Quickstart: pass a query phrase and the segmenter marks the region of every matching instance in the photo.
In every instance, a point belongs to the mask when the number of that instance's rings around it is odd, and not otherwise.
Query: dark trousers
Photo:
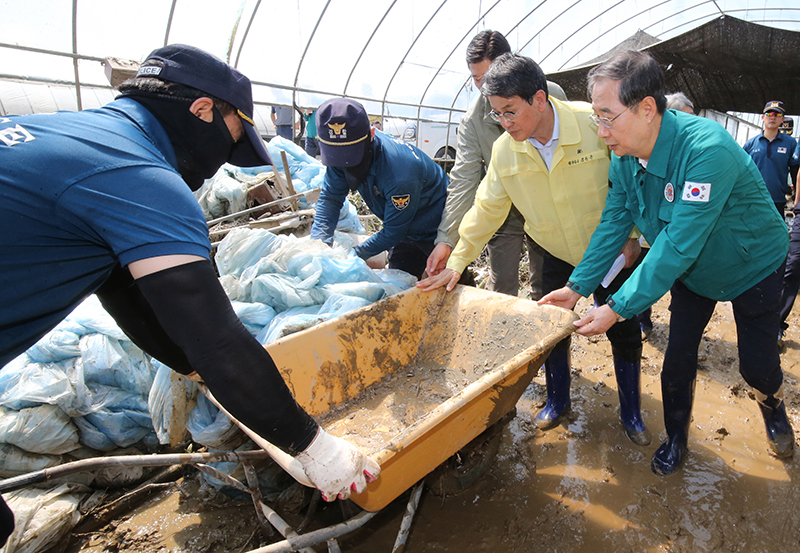
[[[775,393],[781,386],[783,378],[776,336],[779,329],[778,308],[783,270],[783,266],[734,299],[732,303],[737,332],[740,373],[749,385],[767,395]],[[692,292],[681,281],[676,281],[671,290],[670,319],[670,333],[660,380],[673,385],[689,385],[696,378],[698,351],[703,332],[711,317],[717,302]]]
[[[389,268],[402,270],[421,279],[426,269],[427,260],[436,245],[432,242],[404,240],[393,247],[388,251]],[[470,286],[475,286],[475,281],[468,267],[464,270],[458,283]]]
[[[0,546],[3,546],[12,533],[14,529],[15,522],[13,513],[4,500],[0,496]]]
[[[293,133],[291,125],[277,125],[276,128],[276,134],[288,140],[293,140]]]
[[[318,143],[317,138],[311,137],[305,137],[304,146],[305,152],[312,157],[315,157],[320,154],[319,144]]]
[[[796,206],[793,210],[795,216],[792,225],[790,237],[790,245],[783,280],[782,291],[780,303],[780,319],[781,327],[785,329],[789,327],[786,321],[793,307],[800,288],[800,219],[800,206]]]
[[[543,249],[543,259],[542,286],[544,295],[565,286],[574,268],[571,264],[555,257]],[[636,317],[613,324],[606,334],[613,347],[626,350],[633,350],[641,347],[641,331]],[[604,305],[609,297],[618,290],[645,256],[643,251],[632,268],[624,268],[610,284],[608,288],[598,287],[593,294],[596,303]],[[569,337],[558,343],[554,349],[559,350],[569,349],[570,339]]]

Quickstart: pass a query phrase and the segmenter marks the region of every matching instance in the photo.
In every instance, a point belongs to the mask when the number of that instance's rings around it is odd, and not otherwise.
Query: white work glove
[[[346,440],[330,435],[320,428],[315,438],[305,451],[296,456],[311,482],[320,490],[325,501],[333,501],[337,498],[346,499],[350,496],[351,492],[360,493],[365,490],[367,483],[374,481],[380,473],[380,466],[356,447]]]

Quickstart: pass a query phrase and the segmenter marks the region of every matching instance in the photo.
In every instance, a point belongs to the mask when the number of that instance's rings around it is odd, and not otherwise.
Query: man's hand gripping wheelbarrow
[[[364,491],[368,483],[376,480],[380,472],[380,466],[374,461],[347,440],[330,435],[320,428],[316,436],[306,450],[295,457],[301,464],[306,474],[311,481],[321,492],[324,500],[330,502],[336,499],[347,499],[351,493],[360,493]]]

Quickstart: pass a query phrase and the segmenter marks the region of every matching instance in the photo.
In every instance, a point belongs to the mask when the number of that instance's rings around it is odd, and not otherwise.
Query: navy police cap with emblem
[[[317,137],[320,144],[320,153],[323,164],[327,166],[338,167],[353,167],[360,163],[364,155],[365,148],[370,136],[370,124],[368,116],[363,106],[355,101],[342,98],[336,98],[324,102],[318,109],[316,113]]]
[[[785,114],[784,102],[780,101],[769,101],[765,106],[762,113],[775,112],[781,114],[781,115]]]
[[[244,167],[271,165],[272,161],[255,126],[253,119],[254,112],[251,82],[247,77],[220,59],[204,51],[189,45],[173,44],[152,51],[138,70],[136,77],[150,77],[191,87],[232,104],[242,121],[247,140],[240,140],[233,147],[229,160],[232,165]],[[163,67],[148,65],[149,60],[161,60]]]

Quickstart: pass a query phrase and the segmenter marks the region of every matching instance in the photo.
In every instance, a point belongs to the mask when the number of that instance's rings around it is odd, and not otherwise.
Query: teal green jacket
[[[643,311],[661,298],[678,279],[697,295],[720,301],[732,300],[776,270],[787,257],[789,239],[786,224],[778,214],[761,176],[751,158],[717,122],[669,109],[664,115],[655,146],[645,169],[636,157],[612,155],[609,177],[609,190],[601,221],[593,234],[587,251],[571,276],[568,286],[586,297],[595,290],[614,262],[635,224],[652,247],[643,262],[608,303],[619,316],[629,318]]]

